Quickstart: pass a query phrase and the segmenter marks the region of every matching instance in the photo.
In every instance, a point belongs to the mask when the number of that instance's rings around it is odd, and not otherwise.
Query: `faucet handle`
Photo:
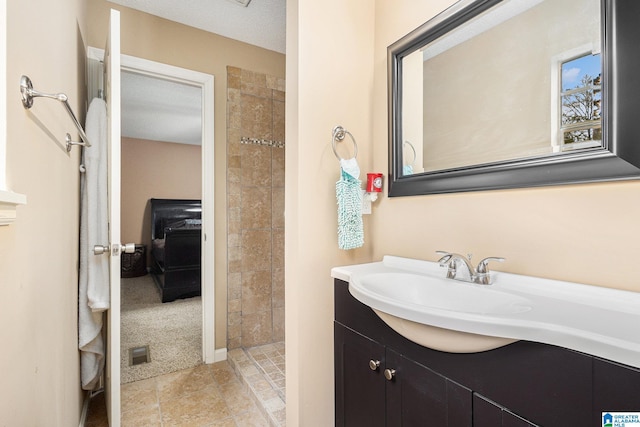
[[[438,261],[440,267],[444,267],[448,265],[446,264],[451,260],[452,254],[448,252],[444,251],[437,250],[436,253],[442,256]]]
[[[488,273],[488,263],[491,261],[504,262],[506,258],[498,257],[487,257],[479,262],[476,272],[482,274]]]

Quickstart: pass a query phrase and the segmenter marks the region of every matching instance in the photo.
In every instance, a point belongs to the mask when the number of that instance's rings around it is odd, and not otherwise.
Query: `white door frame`
[[[121,59],[121,70],[136,73],[202,88],[202,148],[201,152],[202,164],[202,264],[201,281],[202,285],[203,323],[202,350],[203,361],[207,364],[226,359],[226,348],[216,354],[215,345],[215,301],[214,268],[215,245],[214,232],[214,75],[207,74],[170,65],[122,54]],[[101,49],[89,47],[87,55],[89,59],[102,60],[105,52]]]

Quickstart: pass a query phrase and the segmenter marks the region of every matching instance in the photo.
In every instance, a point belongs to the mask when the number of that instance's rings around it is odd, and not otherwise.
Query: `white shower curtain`
[[[82,389],[93,390],[98,384],[104,368],[104,345],[102,333],[103,315],[110,305],[109,292],[109,260],[107,255],[97,256],[93,255],[94,245],[108,245],[107,154],[107,113],[106,104],[102,99],[94,98],[91,103],[87,115],[85,130],[92,147],[84,148],[84,160],[85,172],[81,178],[80,258],[79,289],[79,348],[81,352],[81,377]]]

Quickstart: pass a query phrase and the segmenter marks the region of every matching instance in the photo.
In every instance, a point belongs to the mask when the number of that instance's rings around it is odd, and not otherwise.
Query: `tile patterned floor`
[[[247,387],[240,381],[229,363],[225,361],[209,365],[203,365],[153,378],[122,385],[122,426],[149,427],[189,426],[208,427],[269,427],[269,423],[247,391]],[[102,394],[93,399],[89,411],[86,427],[107,427],[104,399]]]
[[[238,348],[228,352],[228,361],[240,379],[244,383],[250,394],[257,403],[259,408],[268,420],[271,427],[286,427],[285,370],[285,344],[280,342],[246,349]]]

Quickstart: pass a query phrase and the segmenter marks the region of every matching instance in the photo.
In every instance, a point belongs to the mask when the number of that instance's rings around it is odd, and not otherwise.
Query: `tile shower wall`
[[[234,67],[227,67],[228,86],[227,109],[227,193],[228,225],[227,229],[228,261],[228,326],[227,349],[255,346],[284,340],[284,185],[285,83],[283,79]]]

